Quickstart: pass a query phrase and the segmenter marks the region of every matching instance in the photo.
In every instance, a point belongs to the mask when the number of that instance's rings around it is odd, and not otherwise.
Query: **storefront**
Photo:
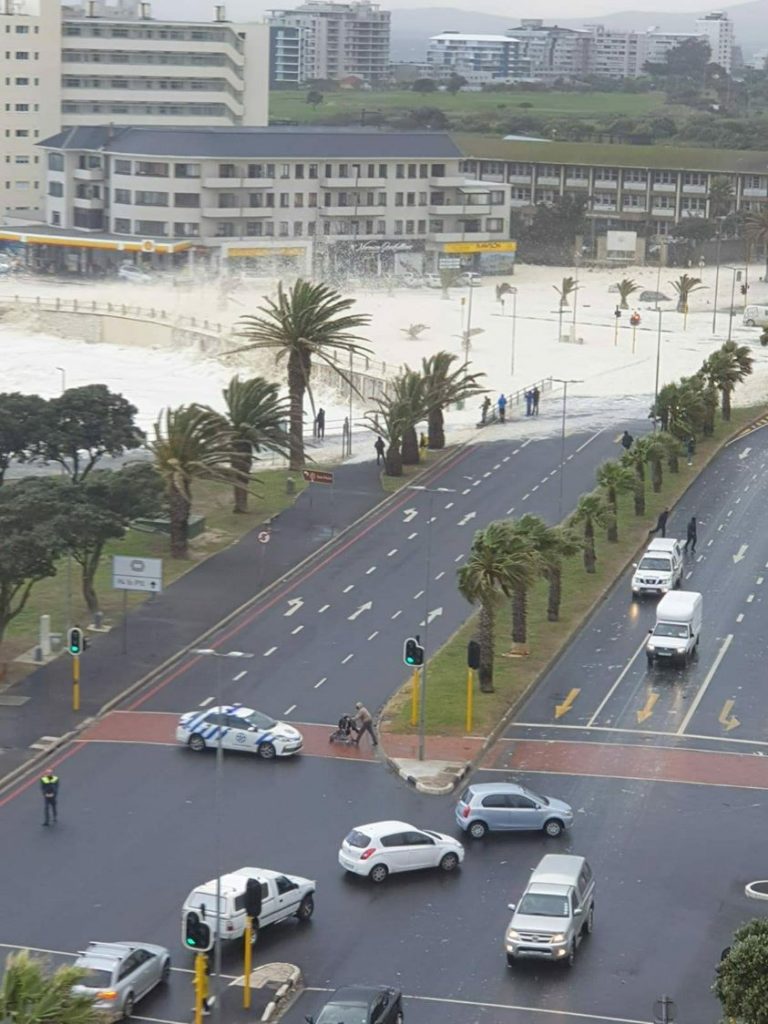
[[[229,273],[249,273],[255,276],[278,277],[302,276],[308,274],[311,262],[311,243],[287,246],[283,245],[268,246],[262,245],[257,246],[245,245],[241,243],[222,248],[222,269]]]
[[[418,239],[355,239],[334,242],[325,245],[323,254],[318,253],[324,272],[340,278],[351,277],[369,277],[419,275],[423,273],[425,260],[425,241]]]
[[[40,274],[74,274],[88,276],[104,276],[115,273],[122,264],[129,262],[155,269],[171,269],[187,262],[193,242],[156,239],[134,239],[98,234],[76,235],[61,229],[36,227],[28,229],[0,229],[0,243],[12,247],[28,269]]]
[[[503,241],[478,241],[444,242],[436,247],[437,269],[456,267],[490,275],[513,274],[517,247],[517,242],[512,240]]]

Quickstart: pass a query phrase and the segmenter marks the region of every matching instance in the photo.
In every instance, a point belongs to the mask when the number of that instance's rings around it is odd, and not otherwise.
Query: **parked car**
[[[117,275],[119,279],[132,283],[149,283],[154,282],[155,278],[134,265],[130,264],[124,264],[118,268]]]
[[[768,326],[768,306],[762,305],[749,305],[744,309],[743,320],[743,324],[750,327],[755,326],[764,327]]]
[[[402,995],[401,990],[385,987],[347,986],[336,990],[323,1007],[317,1017],[306,1017],[307,1024],[403,1024]]]
[[[228,706],[212,707],[183,714],[179,721],[176,732],[176,741],[186,744],[192,751],[201,751],[218,746],[220,730],[222,732],[221,743],[224,749],[251,752],[266,760],[293,755],[301,749],[303,744],[302,734],[291,725],[274,719],[254,709],[235,704]]]
[[[474,272],[470,272],[462,272],[458,277],[456,283],[460,286],[469,286],[473,287],[482,285],[482,279],[480,274]]]
[[[639,302],[655,302],[670,301],[669,297],[660,292],[652,290],[645,290],[640,293],[639,298]]]
[[[401,821],[382,821],[359,826],[353,829],[343,841],[338,856],[339,863],[347,872],[368,877],[372,882],[381,883],[392,873],[438,867],[447,872],[455,870],[464,859],[464,849],[462,844],[452,837],[430,830],[420,829]]]
[[[73,987],[73,993],[91,996],[95,1008],[109,1021],[117,1021],[130,1017],[136,1003],[158,985],[166,983],[170,977],[171,959],[169,950],[162,946],[120,941],[116,942],[91,942],[75,961],[75,966],[85,972],[83,979]]]
[[[442,283],[440,275],[437,273],[428,273],[424,276],[423,283],[430,288],[442,288]]]
[[[501,782],[469,785],[461,795],[456,806],[455,813],[457,825],[475,839],[482,839],[488,831],[503,831],[542,830],[550,837],[556,837],[573,824],[573,809],[566,803],[557,799],[541,796],[518,784]]]

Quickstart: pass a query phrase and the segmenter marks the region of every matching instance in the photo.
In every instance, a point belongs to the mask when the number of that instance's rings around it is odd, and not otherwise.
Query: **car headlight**
[[[647,646],[647,650],[651,652],[655,651],[655,644],[649,643]]]
[[[509,929],[506,936],[508,940],[517,940],[520,936],[518,931],[513,929]]]
[[[554,943],[559,943],[565,941],[565,935],[562,933],[559,933],[552,935],[551,940]]]

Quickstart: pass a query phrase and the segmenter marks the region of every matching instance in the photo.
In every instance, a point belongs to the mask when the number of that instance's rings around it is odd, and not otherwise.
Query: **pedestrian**
[[[358,746],[361,736],[366,732],[370,735],[372,744],[374,747],[378,745],[378,741],[373,728],[373,720],[369,710],[360,702],[356,702],[356,713],[354,722],[357,735],[355,742]]]
[[[526,407],[526,416],[530,416],[531,414],[533,399],[532,390],[526,390],[524,394],[525,401]]]
[[[628,452],[634,442],[633,436],[625,429],[621,438],[620,442],[623,448]]]
[[[664,507],[664,510],[659,514],[656,525],[653,529],[649,530],[649,537],[659,532],[662,538],[666,537],[666,526],[669,515],[669,509]]]
[[[693,461],[693,456],[695,452],[695,440],[693,436],[690,436],[686,442],[687,464],[689,466],[691,466]]]
[[[428,446],[428,438],[426,434],[422,432],[420,435],[419,446],[420,450],[426,450]]]
[[[487,394],[481,406],[481,425],[486,425],[488,413],[491,407],[491,400]]]
[[[692,555],[695,554],[697,539],[697,526],[696,517],[692,516],[687,525],[687,530],[686,541],[684,547],[684,552],[687,552],[690,545]]]
[[[316,431],[316,436],[321,439],[324,438],[325,428],[325,411],[321,406],[318,410],[315,423]]]
[[[377,457],[377,465],[381,464],[384,460],[385,444],[381,436],[379,436],[376,441],[374,445]]]
[[[59,785],[59,779],[52,768],[49,768],[45,774],[40,778],[41,786],[44,802],[44,817],[43,826],[49,826],[51,823],[51,818],[54,825],[57,821],[57,801]]]
[[[539,413],[540,392],[539,387],[535,386],[532,392],[532,406],[534,415],[538,415]]]
[[[505,413],[507,402],[506,396],[502,393],[499,397],[497,401],[500,422],[503,423],[505,422]]]

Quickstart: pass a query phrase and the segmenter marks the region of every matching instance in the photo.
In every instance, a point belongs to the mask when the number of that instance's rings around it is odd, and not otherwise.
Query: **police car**
[[[218,746],[220,732],[222,748],[247,751],[257,754],[264,759],[294,755],[302,748],[303,738],[300,732],[288,724],[277,721],[254,709],[235,704],[227,706],[213,707],[188,713],[181,716],[176,732],[177,741],[185,744],[195,752]]]

